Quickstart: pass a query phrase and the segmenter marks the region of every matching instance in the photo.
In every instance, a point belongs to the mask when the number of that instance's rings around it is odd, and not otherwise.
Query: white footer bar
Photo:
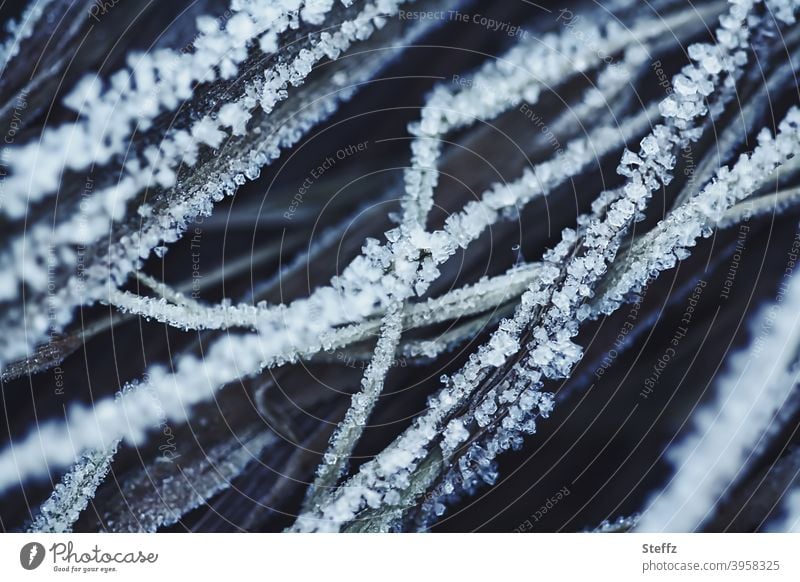
[[[181,582],[236,581],[254,576],[259,580],[296,580],[329,582],[446,580],[458,582],[500,580],[639,580],[800,581],[800,534],[527,534],[309,535],[287,534],[103,534],[49,535],[1,534],[0,539],[0,580],[51,580],[166,581],[173,577]]]

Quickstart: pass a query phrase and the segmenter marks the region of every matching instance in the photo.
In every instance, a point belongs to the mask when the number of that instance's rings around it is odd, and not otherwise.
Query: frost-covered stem
[[[258,324],[259,314],[265,310],[255,305],[240,304],[234,306],[225,304],[212,306],[207,306],[192,300],[186,301],[184,297],[169,292],[161,293],[165,288],[155,289],[162,297],[153,298],[115,289],[109,290],[107,302],[123,313],[132,314],[162,322],[187,330],[218,329],[224,330],[238,327],[253,328]]]
[[[7,39],[0,45],[0,76],[5,71],[9,63],[18,53],[21,45],[24,40],[30,37],[33,33],[37,24],[53,2],[53,0],[34,0],[28,4],[18,21],[11,21],[7,23],[5,28],[9,35]]]
[[[39,515],[35,518],[28,528],[29,532],[38,533],[62,533],[72,531],[72,527],[94,496],[97,489],[109,472],[116,449],[116,442],[108,451],[93,451],[84,455],[62,479],[48,499],[41,506]]]
[[[402,317],[398,304],[386,314],[373,357],[364,374],[361,385],[361,391],[353,395],[351,405],[331,439],[329,447],[323,456],[323,461],[319,466],[315,480],[311,487],[305,505],[306,511],[317,506],[322,499],[329,495],[330,491],[335,487],[345,470],[356,444],[360,439],[370,415],[382,392],[386,376],[394,360],[396,350],[402,331]]]
[[[776,413],[790,396],[800,377],[797,366],[800,347],[800,277],[794,275],[780,301],[762,309],[752,330],[756,335],[750,349],[736,354],[730,358],[727,371],[716,383],[716,397],[693,415],[691,433],[678,444],[670,447],[666,455],[676,472],[668,485],[650,500],[637,526],[639,532],[691,532],[700,528],[718,502],[735,483],[750,455],[754,454],[761,438],[768,431]]]
[[[409,329],[417,328],[489,310],[519,295],[537,275],[539,264],[513,266],[507,273],[490,278],[485,278],[475,284],[452,290],[439,297],[428,299],[420,303],[407,304],[403,309],[403,326]],[[179,304],[171,304],[166,296],[159,299],[146,298],[127,292],[111,291],[112,304],[123,311],[190,329],[228,329],[236,327],[254,328],[258,326],[261,318],[269,313],[269,308],[262,304],[250,305],[246,304],[207,306],[195,302]],[[319,341],[300,349],[291,349],[277,356],[276,359],[286,359],[307,358],[322,349],[336,349],[368,338],[380,328],[379,320],[371,319],[345,327],[333,329],[322,334]],[[178,293],[165,286],[162,290],[178,298]]]
[[[729,228],[747,220],[768,215],[780,215],[785,211],[800,204],[800,188],[795,187],[771,194],[760,196],[732,206],[724,212],[722,218],[715,222],[714,226],[719,229]]]
[[[201,311],[205,308],[198,302],[178,291],[166,284],[140,271],[133,273],[138,280],[167,301],[194,311]],[[248,258],[248,264],[253,259]]]
[[[480,316],[471,321],[459,324],[431,339],[402,340],[398,346],[397,354],[405,358],[430,360],[450,351],[474,338],[482,332],[496,325],[502,317],[499,313],[505,314],[506,309],[500,309],[496,312]],[[334,357],[324,353],[316,355],[314,360],[327,363],[340,362],[342,358],[360,361],[370,361],[373,352],[360,349],[344,349]]]
[[[473,339],[483,331],[489,328],[500,319],[497,312],[490,312],[471,321],[457,325],[438,335],[433,339],[409,340],[400,344],[398,352],[402,357],[415,358],[421,357],[431,359],[453,349],[457,346]]]

